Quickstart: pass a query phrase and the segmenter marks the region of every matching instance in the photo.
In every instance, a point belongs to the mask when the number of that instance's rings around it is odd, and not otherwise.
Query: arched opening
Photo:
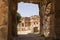
[[[18,35],[21,34],[19,35],[24,34],[22,35],[27,34],[39,34],[40,32],[40,20],[39,9],[39,5],[38,4],[30,3],[24,2],[26,3],[22,2],[19,2],[18,4],[18,8],[17,12],[21,15],[21,20],[20,18],[21,22],[17,25],[17,33]]]
[[[16,26],[17,26],[17,23],[16,23],[17,4],[18,2],[28,2],[28,3],[34,3],[34,4],[38,4],[39,5],[39,14],[41,19],[40,19],[40,32],[43,35],[47,36],[47,35],[49,35],[49,37],[53,38],[54,34],[55,31],[54,31],[54,26],[58,28],[55,28],[57,33],[56,33],[58,40],[59,40],[59,37],[60,37],[59,33],[60,34],[59,28],[60,29],[60,24],[59,23],[60,23],[60,21],[59,21],[60,19],[59,19],[59,16],[60,16],[59,11],[60,11],[60,8],[59,8],[59,0],[58,1],[56,1],[56,9],[55,8],[54,6],[55,6],[54,4],[55,0],[2,0],[0,1],[0,36],[1,37],[0,40],[5,40],[6,39],[7,40],[7,36],[8,36],[9,40],[12,40],[12,37],[15,37],[17,34],[16,34]],[[55,23],[56,25],[54,25],[54,19],[56,22]],[[34,30],[37,29],[35,26]],[[56,10],[56,15],[54,14]],[[24,26],[24,24],[22,23],[22,26]],[[52,9],[50,10],[50,8]],[[56,20],[54,18],[56,18]],[[24,29],[21,29],[24,30]],[[40,13],[40,12],[42,12]],[[54,16],[56,16],[54,17]],[[35,22],[34,23],[35,24]],[[47,27],[47,26],[49,26]],[[7,33],[5,34],[5,33]],[[58,20],[58,21],[57,21]],[[27,22],[26,22],[27,23]],[[29,24],[29,23],[28,24]],[[37,23],[38,24],[38,23]],[[26,25],[27,26],[27,25]],[[8,34],[8,35],[7,34]],[[46,34],[46,35],[45,34]],[[2,37],[1,36],[2,36]],[[5,37],[6,36],[6,37]]]
[[[51,25],[48,24],[50,22],[51,23],[50,21],[46,23],[47,19],[45,20],[45,18],[47,18],[45,14],[45,12],[50,14],[50,12],[52,12],[53,11],[53,5],[49,6],[49,8],[52,7],[52,11],[50,11],[50,9],[48,9],[48,11],[45,10],[47,9],[47,5],[48,5],[49,1],[45,0],[45,1],[44,0],[40,2],[40,1],[37,1],[37,0],[30,0],[28,1],[28,0],[21,0],[18,3],[22,1],[22,2],[25,2],[25,3],[27,2],[27,3],[34,3],[34,4],[38,4],[39,7],[39,15],[41,19],[40,19],[40,34],[39,35],[45,35],[45,37],[48,37],[49,36],[50,37],[51,37],[50,34],[53,34],[49,30],[51,30],[51,29],[47,29],[47,28],[51,27]],[[35,29],[37,29],[35,26],[34,31],[35,31]],[[12,31],[14,34],[13,35],[15,34],[14,31]],[[46,26],[47,24],[49,27]],[[17,11],[17,9],[15,11]],[[47,32],[49,33],[47,34]],[[35,25],[35,22],[34,22]],[[23,23],[22,23],[23,26]],[[24,30],[24,29],[21,29]],[[53,3],[51,2],[51,3]],[[45,21],[45,23],[44,22]],[[50,4],[49,4],[50,5]],[[14,9],[14,8],[13,9]],[[53,16],[54,17],[54,16]],[[52,17],[51,17],[52,18]],[[50,19],[50,18],[49,18]],[[54,18],[53,18],[54,19]],[[13,21],[12,21],[13,22]],[[53,22],[54,23],[54,22]],[[38,24],[38,23],[37,23]],[[44,25],[45,25],[45,26]],[[15,27],[14,27],[15,28]],[[45,30],[46,29],[46,30]],[[47,30],[48,30],[48,31]],[[47,35],[46,35],[47,34]],[[49,34],[49,35],[48,34]],[[48,35],[48,36],[47,35]]]

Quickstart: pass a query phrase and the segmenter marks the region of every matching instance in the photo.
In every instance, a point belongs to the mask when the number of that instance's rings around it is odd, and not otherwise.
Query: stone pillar
[[[9,13],[8,17],[9,15],[8,22],[9,22],[8,25],[8,30],[9,28],[8,33],[8,40],[12,40],[14,39],[12,38],[17,36],[17,20],[15,19],[17,19],[16,15],[17,11],[17,0],[9,0]]]
[[[8,32],[8,10],[9,12],[8,7],[9,9],[8,5],[8,3],[9,5],[8,0],[0,0],[0,40],[7,40]]]
[[[40,16],[40,34],[43,35],[43,30],[44,32],[43,27],[43,25],[44,13],[46,6],[46,0],[40,0],[39,9],[40,7],[39,11],[40,10],[39,12]]]
[[[44,34],[45,32],[46,36],[48,31],[49,35],[48,33],[49,37],[48,39],[54,37],[55,36],[55,32],[54,29],[55,31],[54,26],[54,18],[55,14],[53,13],[55,13],[54,8],[55,10],[54,5],[55,7],[54,2],[56,1],[52,0],[42,0],[41,3],[40,7],[41,5],[40,12],[41,10],[40,18],[41,16],[40,22],[41,20],[40,24],[41,28],[41,34]],[[50,18],[49,19],[49,17],[50,17]]]

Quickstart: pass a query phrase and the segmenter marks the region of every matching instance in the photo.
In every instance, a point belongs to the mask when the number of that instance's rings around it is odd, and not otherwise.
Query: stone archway
[[[17,10],[17,3],[23,1],[23,2],[34,3],[39,5],[39,10],[40,10],[39,14],[40,14],[40,26],[41,26],[40,34],[42,34],[45,33],[46,36],[46,32],[49,32],[50,34],[49,34],[50,36],[49,37],[51,38],[54,37],[55,34],[54,34],[54,29],[53,28],[55,27],[51,25],[54,25],[54,12],[56,12],[54,11],[54,0],[41,0],[39,1],[39,0],[17,0],[17,1],[11,1],[11,5],[10,5],[11,7],[10,8],[12,11],[11,11],[11,14],[10,17],[11,17],[12,14],[12,18],[11,18],[12,20],[9,19],[13,24],[11,24],[12,26],[11,26],[11,29],[10,29],[11,31],[10,31],[11,32],[10,35],[12,35],[12,36],[16,36],[17,34],[16,34],[17,32],[16,32],[16,25],[15,25],[16,24],[16,20],[14,21],[14,19],[16,19],[16,15],[15,14],[16,14],[16,10]],[[44,16],[46,16],[44,13],[48,7],[49,8],[48,10],[52,10],[50,11],[50,14],[47,14],[47,15],[52,15],[50,16],[50,19],[49,19],[50,21],[45,24],[45,23],[43,23],[44,20],[48,20],[48,19],[44,19]],[[46,27],[44,25],[46,25],[46,24],[50,27],[50,29],[47,29],[47,26]],[[46,29],[44,33],[44,27],[45,27],[45,29]],[[47,23],[50,23],[50,24],[47,24]],[[49,31],[46,31],[46,30],[49,30]],[[50,5],[49,7],[48,5]],[[51,3],[49,4],[49,3]],[[50,7],[50,6],[52,6]],[[50,8],[52,8],[50,9]],[[51,5],[50,4],[51,4]],[[53,18],[52,18],[53,17]],[[52,19],[52,20],[51,20]],[[45,21],[46,22],[46,21]],[[12,28],[13,28],[13,29]]]
[[[0,10],[0,14],[1,14],[0,18],[1,20],[1,24],[5,23],[3,21],[4,19],[1,18],[4,18],[3,15],[7,17],[5,19],[7,21],[4,27],[3,28],[6,26],[8,31],[5,33],[8,34],[8,40],[13,40],[12,37],[16,37],[17,33],[16,28],[17,24],[16,21],[16,17],[17,7],[17,3],[21,1],[21,0],[5,0],[6,1],[2,0],[0,1],[0,5],[1,3],[0,7],[2,7]],[[39,8],[40,12],[40,19],[41,17],[40,21],[41,31],[40,29],[41,33],[39,34],[42,34],[44,30],[43,29],[44,25],[43,27],[44,23],[43,25],[43,20],[45,15],[44,14],[46,7],[47,4],[51,1],[52,5],[52,10],[51,11],[52,13],[56,12],[54,10],[54,5],[55,7],[54,2],[56,1],[52,0],[23,0],[22,1],[26,2],[30,3],[29,2],[33,3],[37,3],[38,4],[40,9]],[[52,19],[50,23],[51,25],[49,26],[53,28],[52,24],[53,25],[54,25],[54,14],[50,17],[53,19],[53,21]],[[49,31],[52,32],[51,35],[54,33],[52,30],[53,29],[48,29],[52,31]],[[7,40],[7,35],[6,38],[3,38]],[[5,9],[6,7],[6,11]],[[2,38],[1,40],[3,40]],[[4,11],[1,11],[2,10]],[[51,37],[51,36],[50,35],[50,37]],[[52,18],[52,17],[53,17],[53,18]]]

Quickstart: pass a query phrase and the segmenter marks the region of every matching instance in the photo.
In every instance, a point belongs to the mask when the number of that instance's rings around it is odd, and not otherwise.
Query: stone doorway
[[[23,2],[34,3],[39,5],[39,15],[40,15],[40,20],[41,22],[40,22],[40,25],[41,27],[40,27],[40,34],[44,34],[46,37],[52,37],[52,34],[54,36],[55,34],[54,34],[54,29],[53,28],[55,27],[51,25],[54,25],[54,12],[56,12],[54,11],[54,0],[52,1],[52,0],[50,0],[48,1],[48,0],[43,0],[42,1],[41,0],[39,1],[39,0],[29,0],[29,1],[27,1],[27,0],[25,1],[25,0],[23,0]],[[19,2],[21,2],[20,0]],[[51,18],[53,19],[51,20]],[[52,17],[53,17],[53,18]],[[48,30],[48,31],[47,31]],[[52,32],[52,33],[51,33]]]
[[[20,40],[39,40],[39,34],[37,35],[29,33],[30,34],[24,35],[17,35],[22,39]],[[21,1],[19,2],[29,3],[38,4],[39,8],[39,17],[40,15],[40,2],[36,0],[37,1],[31,0],[33,1],[29,0],[30,1],[26,0]],[[37,39],[34,38],[37,37]],[[32,30],[32,27],[31,28]],[[26,39],[24,39],[24,38],[25,38]],[[31,39],[28,39],[29,38]]]
[[[18,8],[17,12],[21,15],[21,20],[20,18],[21,22],[18,24],[17,28],[18,26],[17,30],[17,34],[20,35],[21,35],[34,34],[33,29],[33,28],[37,26],[38,28],[38,30],[40,30],[40,20],[39,9],[39,5],[37,4],[24,2],[19,2],[18,4]],[[39,34],[38,32],[37,34]],[[19,30],[18,31],[18,29],[19,29]],[[25,30],[22,30],[23,29]],[[39,31],[39,32],[40,32],[41,31]],[[36,32],[35,31],[35,33],[36,33]]]
[[[33,32],[38,32],[38,27],[34,27],[33,30]]]
[[[41,19],[40,20],[41,22],[40,22],[41,24],[40,25],[41,27],[40,28],[41,30],[40,31],[42,32],[40,34],[42,34],[43,33],[43,26],[44,24],[43,24],[43,16],[44,16],[43,13],[45,11],[46,6],[50,3],[52,3],[52,6],[51,5],[52,9],[51,12],[53,12],[51,13],[52,15],[51,17],[53,19],[51,23],[54,24],[54,14],[52,14],[52,13],[54,13],[55,11],[54,11],[54,7],[55,5],[54,4],[55,1],[54,0],[6,0],[4,1],[4,0],[3,1],[2,0],[0,2],[1,5],[0,5],[2,8],[0,9],[0,13],[1,13],[0,19],[1,18],[1,25],[4,24],[3,26],[5,26],[3,28],[6,26],[8,29],[7,29],[8,31],[6,32],[6,35],[8,33],[8,35],[6,36],[6,38],[3,38],[1,40],[3,40],[3,39],[7,40],[7,38],[8,38],[8,40],[12,40],[13,38],[12,37],[16,37],[17,34],[16,34],[17,32],[16,32],[16,26],[18,25],[16,24],[16,11],[17,11],[17,4],[18,2],[24,1],[24,2],[27,2],[30,3],[31,2],[32,3],[38,4],[40,9],[39,9],[41,12],[40,12],[40,17]],[[52,27],[51,27],[52,29],[50,29],[50,34],[51,36],[48,37],[52,37],[52,35],[54,34],[54,31],[52,31],[53,30],[53,26],[51,25],[50,26],[52,26]],[[7,21],[6,24],[4,24],[3,20]],[[2,19],[2,18],[5,18],[5,19]],[[2,12],[1,10],[3,10]],[[4,16],[6,16],[4,17]],[[53,18],[52,17],[53,17]],[[52,33],[51,32],[52,32]],[[5,35],[4,36],[5,36]],[[8,37],[7,36],[8,36]]]

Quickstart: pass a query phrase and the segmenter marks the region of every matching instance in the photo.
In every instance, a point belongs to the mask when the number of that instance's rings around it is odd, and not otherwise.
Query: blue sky
[[[18,8],[17,12],[21,14],[21,16],[25,17],[29,17],[33,15],[39,15],[39,9],[38,4],[26,3],[21,2],[19,3],[18,4]]]

